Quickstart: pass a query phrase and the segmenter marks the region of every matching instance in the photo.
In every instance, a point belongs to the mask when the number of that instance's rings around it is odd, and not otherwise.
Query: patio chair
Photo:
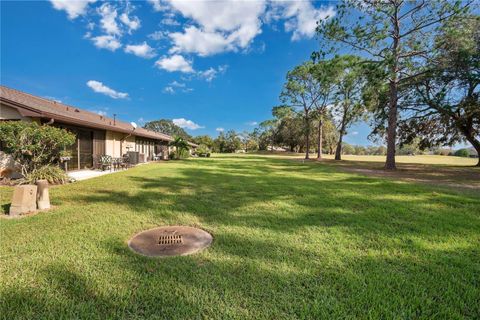
[[[99,159],[99,164],[102,171],[104,171],[107,169],[111,170],[112,168],[112,157],[108,155],[101,155]]]

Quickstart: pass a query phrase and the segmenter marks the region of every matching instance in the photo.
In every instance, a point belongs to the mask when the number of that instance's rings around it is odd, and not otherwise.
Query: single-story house
[[[122,121],[55,101],[50,100],[0,85],[0,121],[35,121],[40,124],[45,124],[67,129],[76,135],[77,141],[70,149],[72,156],[68,164],[69,170],[87,169],[95,166],[95,161],[99,156],[106,155],[117,158],[129,152],[136,152],[138,162],[147,162],[153,160],[156,155],[165,160],[168,156],[169,150],[168,143],[173,140],[171,136],[141,128]],[[197,144],[189,143],[192,148],[196,148]]]

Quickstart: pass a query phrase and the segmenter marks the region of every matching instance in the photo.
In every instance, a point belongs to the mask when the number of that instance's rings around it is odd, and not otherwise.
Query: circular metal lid
[[[165,227],[159,227],[144,231],[137,234],[129,240],[128,244],[131,249],[137,253],[151,257],[155,257],[185,255],[193,254],[200,250],[209,246],[213,240],[212,235],[203,230],[191,227],[183,226],[167,226]]]

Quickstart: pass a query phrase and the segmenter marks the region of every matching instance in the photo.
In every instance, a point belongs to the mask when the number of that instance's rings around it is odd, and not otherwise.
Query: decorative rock
[[[14,216],[27,213],[36,211],[37,186],[33,185],[21,185],[15,187],[12,198],[12,202],[10,208],[9,215]]]
[[[48,185],[48,181],[46,180],[38,180],[37,183],[38,190],[37,191],[37,205],[39,210],[49,209],[50,207],[50,203]]]

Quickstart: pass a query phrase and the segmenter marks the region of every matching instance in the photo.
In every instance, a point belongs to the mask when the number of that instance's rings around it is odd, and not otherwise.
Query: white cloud
[[[198,74],[199,77],[204,79],[208,82],[210,82],[217,77],[218,74],[224,74],[226,71],[228,67],[227,65],[222,65],[215,69],[211,67],[208,69],[204,71],[199,71]]]
[[[169,85],[164,88],[163,91],[164,93],[173,94],[177,93],[178,91],[176,90],[181,90],[181,92],[185,93],[189,93],[193,91],[195,89],[191,88],[187,88],[185,83],[181,83],[176,81],[172,81],[174,82],[169,83]]]
[[[174,32],[169,34],[174,46],[170,49],[170,53],[195,53],[201,56],[207,56],[227,51],[232,51],[236,48],[226,39],[222,33],[208,32],[203,31],[194,26],[190,26],[185,29],[184,32]]]
[[[211,82],[216,76],[217,72],[215,69],[211,68],[208,69],[199,73],[199,75],[200,77],[205,79],[207,82]]]
[[[156,61],[155,65],[159,68],[163,69],[169,72],[179,71],[185,73],[190,73],[194,72],[193,68],[192,67],[192,61],[190,61],[186,60],[183,56],[179,55],[172,55],[174,56],[167,57],[163,57]]]
[[[180,119],[172,119],[172,122],[176,125],[182,128],[186,128],[192,130],[200,129],[201,128],[206,128],[203,126],[201,126],[193,122],[193,121],[182,118],[178,118]]]
[[[81,15],[83,15],[86,13],[89,3],[93,3],[97,0],[78,1],[60,0],[50,0],[54,9],[59,10],[64,10],[67,14],[69,19],[73,20],[74,19]]]
[[[101,116],[105,116],[107,115],[107,111],[101,110],[89,110],[92,112],[97,114]]]
[[[225,128],[219,127],[215,129],[217,132],[222,132],[225,130],[223,129]]]
[[[116,35],[121,35],[121,31],[116,21],[117,15],[117,11],[113,6],[108,3],[104,3],[102,6],[97,9],[98,12],[102,18],[100,19],[100,23],[102,28],[106,33]]]
[[[162,11],[167,9],[168,7],[165,5],[163,5],[161,0],[148,0],[148,1],[152,6],[155,11]]]
[[[284,24],[286,32],[293,32],[292,40],[299,40],[302,38],[312,38],[315,33],[316,25],[317,21],[322,20],[335,15],[335,11],[333,7],[321,7],[317,9],[308,1],[288,1],[284,2],[274,2],[273,7],[275,11],[275,6],[280,6],[283,12],[274,16],[273,19],[277,19],[281,17],[286,20]]]
[[[360,133],[358,131],[354,131],[349,134],[351,135],[357,135]]]
[[[161,20],[161,22],[162,24],[170,26],[179,26],[180,24],[180,23],[171,17],[167,17]]]
[[[255,126],[259,123],[255,121],[252,121],[245,123],[250,126]]]
[[[141,44],[135,45],[127,45],[124,50],[126,53],[130,53],[140,57],[148,59],[152,58],[157,55],[152,47],[150,47],[145,41]]]
[[[202,78],[210,82],[224,70],[212,68],[196,73],[193,68],[192,61],[186,58],[190,53],[204,57],[226,52],[261,52],[265,50],[264,43],[256,50],[257,43],[253,44],[253,40],[262,32],[262,24],[270,24],[274,27],[274,22],[283,22],[286,32],[291,32],[293,41],[314,36],[317,21],[335,15],[333,7],[319,6],[309,0],[299,1],[263,0],[216,1],[206,0],[148,0],[155,11],[161,11],[161,25],[166,26],[179,26],[181,21],[187,20],[180,30],[164,29],[149,34],[148,38],[155,40],[167,40],[170,44],[167,55],[159,59],[155,64],[158,68],[172,72],[176,71],[190,73],[191,77]],[[104,2],[95,7],[98,15],[84,18],[86,26],[89,31],[85,37],[91,40],[97,47],[114,51],[122,47],[121,39],[123,35],[139,29],[142,23],[138,17],[130,14],[135,8],[129,0],[125,2]],[[66,11],[70,19],[86,14],[90,3],[97,0],[50,0],[55,9]],[[138,45],[127,45],[124,51],[145,58],[152,58],[156,53],[145,41],[137,40]],[[102,29],[102,34],[93,37],[93,29]]]
[[[171,52],[176,53],[194,53],[205,56],[227,51],[234,51],[247,48],[251,42],[261,31],[261,24],[260,17],[266,9],[265,1],[193,1],[171,0],[169,2],[171,8],[181,13],[184,17],[192,19],[199,26],[190,26],[185,28],[183,32],[175,32],[170,34],[173,44]]]
[[[45,100],[46,99],[60,103],[62,103],[62,100],[51,96],[44,96]]]
[[[90,80],[87,82],[87,86],[91,88],[94,92],[101,93],[105,95],[109,96],[114,99],[123,99],[128,98],[128,94],[116,91],[103,84],[104,83],[94,80]]]
[[[130,18],[128,14],[129,13],[124,12],[120,17],[120,21],[128,27],[130,33],[140,28],[141,24],[141,22],[139,18],[135,16],[134,16]]]
[[[166,93],[170,94],[174,94],[175,92],[174,88],[170,86],[168,86],[164,88],[163,92]]]
[[[122,45],[119,40],[113,36],[109,35],[101,35],[103,36],[92,37],[91,39],[96,47],[111,50],[109,51],[114,51],[121,47]]]
[[[153,40],[159,40],[168,39],[168,32],[159,30],[160,31],[155,31],[147,36]]]
[[[137,122],[142,126],[147,122],[143,117],[139,117],[141,118],[138,118]]]
[[[187,86],[186,85],[185,83],[181,83],[176,81],[174,81],[169,84],[169,85],[173,87],[183,88]]]
[[[173,9],[180,12],[184,16],[193,20],[197,23],[204,29],[209,32],[218,30],[227,31],[233,31],[244,28],[249,25],[257,26],[259,22],[259,16],[265,11],[265,1],[259,1],[198,1],[170,0],[169,3]]]

